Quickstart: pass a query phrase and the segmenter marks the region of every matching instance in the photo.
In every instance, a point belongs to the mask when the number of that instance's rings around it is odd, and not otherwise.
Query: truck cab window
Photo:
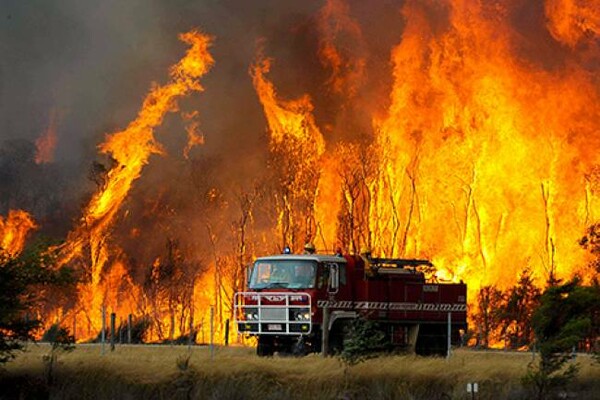
[[[261,289],[282,288],[293,289],[314,288],[316,276],[316,262],[309,260],[275,260],[267,262],[257,262],[253,269],[249,284],[249,289]]]

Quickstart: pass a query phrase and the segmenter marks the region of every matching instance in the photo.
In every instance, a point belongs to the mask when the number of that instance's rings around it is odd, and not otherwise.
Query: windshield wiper
[[[273,288],[278,287],[287,288],[287,287],[289,283],[287,282],[270,282],[263,287],[265,288]]]

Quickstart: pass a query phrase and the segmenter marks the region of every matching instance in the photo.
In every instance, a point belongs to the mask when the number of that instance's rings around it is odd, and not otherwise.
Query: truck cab
[[[282,254],[257,259],[250,270],[247,291],[236,293],[234,300],[234,306],[238,332],[258,336],[257,354],[262,355],[269,355],[276,352],[300,354],[310,351],[320,351],[322,310],[318,306],[334,292],[345,297],[346,286],[345,267],[347,262],[344,257],[332,255],[302,254]]]

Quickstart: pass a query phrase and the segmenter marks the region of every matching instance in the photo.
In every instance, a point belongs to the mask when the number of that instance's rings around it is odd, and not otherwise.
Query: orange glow
[[[24,248],[26,237],[32,230],[38,228],[33,218],[27,212],[20,210],[10,210],[6,218],[0,217],[0,254],[4,253],[10,256],[17,256]]]
[[[75,317],[81,339],[89,338],[100,330],[100,309],[152,318],[151,341],[182,336],[192,324],[199,333],[198,341],[208,341],[210,307],[214,305],[218,337],[222,337],[224,322],[229,315],[233,287],[239,286],[240,276],[226,276],[220,269],[242,268],[247,254],[287,246],[298,252],[310,240],[321,250],[356,253],[366,246],[378,257],[430,258],[438,269],[434,278],[442,282],[467,282],[470,312],[477,310],[477,294],[484,285],[504,290],[514,285],[524,268],[530,268],[536,284],[541,288],[549,279],[566,279],[585,270],[590,256],[578,243],[586,228],[600,220],[600,79],[597,66],[600,32],[600,7],[596,1],[545,0],[539,29],[545,44],[540,48],[523,26],[512,26],[525,2],[489,2],[477,0],[404,1],[397,19],[402,31],[381,57],[383,66],[366,49],[380,38],[366,38],[367,29],[344,0],[328,0],[313,20],[318,38],[313,44],[318,62],[306,64],[320,70],[323,87],[289,101],[269,75],[276,62],[259,54],[249,72],[268,127],[269,166],[262,178],[270,185],[264,196],[265,208],[273,206],[275,218],[255,224],[253,210],[248,210],[248,228],[255,243],[236,243],[242,254],[216,256],[197,280],[169,288],[171,297],[150,298],[131,276],[127,256],[112,239],[111,232],[133,185],[153,155],[164,153],[153,133],[169,112],[178,112],[179,99],[203,88],[198,81],[215,63],[208,51],[210,38],[193,31],[180,36],[190,47],[184,58],[171,68],[168,83],[153,86],[136,117],[124,130],[107,135],[99,150],[113,160],[103,185],[86,205],[79,225],[70,233],[62,251],[62,263],[74,263],[89,272],[90,282],[81,284]],[[10,216],[0,222],[2,247],[18,253],[34,221]],[[205,144],[196,112],[182,113],[187,131],[186,159],[195,146]],[[49,162],[55,141],[56,122],[53,116],[48,130],[38,142],[39,162]],[[156,253],[148,284],[155,282],[166,261]],[[230,218],[231,205],[224,205],[219,224]],[[185,289],[190,296],[184,301],[169,301]],[[214,201],[223,194],[216,187],[207,191]],[[131,227],[130,238],[142,237],[140,227]],[[557,57],[538,56],[536,51],[551,53]],[[314,107],[323,103],[328,114]]]
[[[204,144],[204,137],[199,129],[199,123],[196,118],[198,114],[196,111],[191,113],[182,113],[183,118],[188,121],[186,125],[186,129],[188,140],[187,144],[183,151],[183,155],[187,160],[189,158],[189,154],[192,148]]]
[[[548,28],[554,38],[559,41],[573,47],[586,39],[598,39],[600,36],[600,3],[596,1],[566,0],[547,0],[545,4],[545,12],[548,19]]]
[[[315,200],[319,178],[319,168],[320,158],[325,150],[325,142],[312,114],[313,107],[309,97],[305,95],[296,100],[287,101],[279,99],[273,84],[265,76],[269,71],[272,62],[268,59],[260,59],[251,70],[254,85],[265,114],[269,128],[271,151],[274,155],[274,163],[279,171],[278,218],[277,230],[282,240],[280,247],[288,245],[299,251],[306,241],[314,240],[316,233],[316,225],[314,215]]]
[[[504,289],[514,285],[520,272],[529,265],[539,287],[551,278],[565,279],[584,269],[590,258],[577,242],[588,226],[600,217],[598,174],[600,139],[600,94],[594,73],[567,63],[564,68],[548,69],[534,65],[513,51],[520,36],[508,23],[509,5],[496,7],[484,2],[458,0],[443,2],[406,1],[402,11],[405,24],[401,40],[391,51],[392,81],[387,112],[382,116],[373,114],[373,138],[367,146],[342,143],[326,153],[313,150],[321,161],[310,164],[319,180],[319,190],[315,199],[316,223],[327,247],[336,242],[351,252],[364,245],[380,256],[429,258],[435,262],[439,281],[464,281],[468,284],[471,310],[476,310],[476,293],[484,284]],[[546,2],[547,28],[557,41],[572,46],[598,39],[600,11],[596,2],[558,0]],[[361,37],[343,2],[331,0],[322,9],[321,61],[332,70],[330,86],[348,101],[352,91],[342,92],[345,60],[333,39],[342,25],[356,37]],[[271,64],[265,61],[254,69],[254,81],[271,131],[272,152],[280,151],[272,143],[284,144],[282,132],[295,131],[284,124],[300,120],[302,114],[277,106],[273,85],[262,78]],[[443,24],[431,16],[434,11],[448,17]],[[360,54],[354,54],[356,65],[360,65]],[[298,153],[288,153],[288,157],[304,157]],[[343,22],[326,25],[331,20]]]
[[[51,163],[54,159],[54,153],[57,142],[57,132],[56,132],[59,120],[58,112],[54,109],[51,113],[48,127],[44,133],[35,141],[36,149],[35,160],[36,164]]]
[[[364,78],[366,60],[355,46],[356,43],[362,44],[362,36],[360,26],[349,14],[349,7],[343,0],[328,0],[322,9],[319,16],[319,29],[321,36],[319,51],[319,56],[321,63],[332,72],[327,83],[334,93],[347,96],[346,100],[355,96],[357,91],[357,87],[361,84]]]
[[[106,139],[99,147],[101,152],[110,155],[115,165],[109,170],[105,184],[93,197],[84,212],[83,223],[69,234],[68,240],[63,249],[62,264],[69,262],[75,257],[82,257],[84,248],[89,245],[90,258],[84,262],[90,264],[91,283],[84,288],[80,288],[82,308],[92,314],[86,317],[91,323],[84,336],[96,333],[100,327],[101,323],[98,312],[103,306],[130,312],[135,309],[129,301],[120,302],[119,294],[124,293],[135,297],[135,287],[125,291],[117,282],[128,279],[127,272],[119,262],[111,266],[109,271],[105,274],[105,266],[111,255],[109,247],[110,229],[121,206],[128,194],[134,181],[140,177],[143,168],[152,154],[161,154],[162,150],[154,135],[154,129],[161,124],[165,115],[178,109],[177,99],[195,91],[201,91],[202,87],[198,81],[211,67],[214,62],[212,57],[208,52],[210,37],[194,31],[180,35],[181,40],[190,46],[185,56],[170,69],[170,82],[161,86],[155,85],[146,97],[136,118],[122,131],[107,135]],[[111,301],[117,301],[118,306],[111,304]]]
[[[584,251],[576,244],[587,224],[598,217],[599,207],[586,193],[584,176],[599,159],[586,149],[598,148],[599,100],[597,88],[587,75],[572,70],[567,73],[538,70],[519,61],[508,46],[511,32],[503,30],[483,15],[487,11],[469,0],[450,3],[450,27],[441,35],[435,35],[422,3],[409,1],[403,9],[407,23],[402,41],[393,51],[394,79],[388,116],[374,122],[381,157],[380,172],[374,183],[377,195],[371,213],[371,226],[379,252],[391,256],[427,256],[437,261],[446,278],[463,279],[469,284],[471,298],[480,285],[508,286],[514,283],[520,270],[530,263],[538,280],[545,280],[552,274],[565,279],[586,263]]]

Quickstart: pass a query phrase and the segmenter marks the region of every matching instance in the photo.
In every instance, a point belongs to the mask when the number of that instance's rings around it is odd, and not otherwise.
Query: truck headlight
[[[310,321],[311,316],[310,311],[306,310],[300,310],[296,312],[294,318],[297,321]]]
[[[257,310],[253,309],[247,309],[244,314],[246,320],[258,320],[258,314]]]

